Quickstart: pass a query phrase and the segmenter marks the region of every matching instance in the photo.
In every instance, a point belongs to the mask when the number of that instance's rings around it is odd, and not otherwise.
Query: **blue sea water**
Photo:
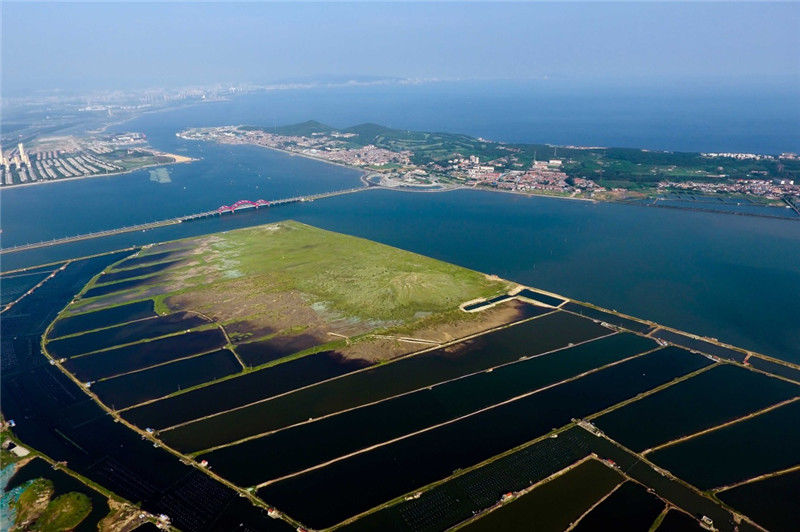
[[[3,246],[7,246],[122,226],[212,209],[239,199],[271,199],[355,186],[360,180],[356,171],[254,147],[205,144],[178,139],[174,134],[185,127],[230,124],[276,125],[314,119],[340,127],[370,121],[395,127],[462,132],[502,140],[598,145],[622,145],[675,150],[781,152],[800,148],[800,101],[783,89],[771,92],[747,87],[607,88],[543,87],[534,82],[497,84],[474,82],[425,85],[279,91],[145,115],[114,129],[144,131],[154,147],[202,159],[195,163],[169,166],[169,182],[152,181],[147,170],[126,175],[11,189],[2,192]],[[3,270],[128,246],[289,218],[376,240],[649,319],[779,357],[800,362],[800,225],[797,221],[519,196],[490,192],[412,193],[369,191],[363,193],[249,213],[3,256]]]
[[[178,123],[188,126],[243,124],[270,126],[294,123],[314,119],[339,128],[369,122],[397,128],[463,133],[499,141],[642,148],[658,150],[778,153],[786,151],[800,152],[800,93],[797,88],[766,84],[677,83],[669,85],[578,84],[566,81],[531,80],[527,81],[472,81],[425,83],[416,85],[356,87],[276,91],[243,96],[229,102],[208,104],[145,117],[124,126],[168,133],[171,125]]]

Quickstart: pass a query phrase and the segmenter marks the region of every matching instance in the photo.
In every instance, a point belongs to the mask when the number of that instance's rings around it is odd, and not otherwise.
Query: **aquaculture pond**
[[[226,345],[226,338],[220,329],[207,329],[162,338],[98,352],[92,354],[74,357],[64,362],[64,367],[82,381],[90,381],[121,374],[201,353],[212,351]]]
[[[526,288],[517,293],[516,296],[523,297],[546,304],[552,306],[556,307],[560,305],[566,301],[563,299],[559,298],[531,290]]]
[[[122,270],[109,271],[102,274],[95,281],[96,285],[116,282],[158,273],[179,263],[181,260],[173,260],[175,261],[164,262]]]
[[[781,475],[746,484],[717,494],[721,500],[752,518],[758,524],[770,530],[791,530],[796,528],[800,514],[800,469]]]
[[[487,300],[481,301],[464,306],[463,310],[467,311],[471,311],[504,301],[511,299],[513,297],[506,294],[503,294]]]
[[[722,531],[734,531],[735,525],[733,514],[715,501],[697,491],[679,479],[665,475],[640,458],[639,456],[606,438],[596,436],[586,430],[582,430],[575,436],[582,439],[588,449],[602,459],[611,460],[630,478],[654,490],[657,495],[663,499],[693,515],[707,515],[713,519],[718,529]]]
[[[82,294],[83,299],[87,299],[102,296],[106,296],[113,293],[131,290],[138,287],[152,285],[157,277],[155,276],[149,276],[151,277],[146,277],[121,281],[117,282],[94,286]]]
[[[156,316],[154,309],[154,304],[152,300],[145,300],[96,311],[73,315],[64,315],[54,324],[49,333],[49,338],[55,338],[75,334],[80,332],[103,328],[118,324]]]
[[[370,363],[362,359],[346,359],[341,354],[331,351],[323,351],[274,366],[245,374],[200,388],[144,406],[123,412],[123,417],[137,425],[158,428],[206,415],[285,392],[367,367]]]
[[[245,364],[252,367],[283,358],[289,355],[303,351],[319,344],[319,340],[313,335],[299,333],[295,335],[287,336],[277,336],[264,340],[239,344],[236,348],[238,354]]]
[[[370,531],[375,530],[398,531],[437,531],[446,529],[470,518],[477,512],[489,508],[498,502],[505,493],[523,490],[586,457],[591,451],[582,436],[583,429],[571,428],[558,434],[557,438],[542,439],[497,459],[455,476],[421,493],[416,497],[406,499],[373,512],[344,527],[348,531]]]
[[[214,380],[238,372],[242,369],[231,350],[223,349],[211,353],[190,358],[97,382],[92,387],[92,391],[107,405],[115,409],[122,408],[145,401],[161,397],[188,387]]]
[[[792,367],[755,357],[751,357],[748,362],[753,368],[772,373],[792,380],[800,384],[800,370]]]
[[[609,436],[637,452],[727,422],[777,403],[800,395],[800,386],[729,364],[723,364],[708,371],[600,417],[594,421]]]
[[[573,418],[580,418],[709,364],[708,359],[677,349],[662,349],[506,404],[495,407],[465,418],[333,463],[328,466],[267,485],[258,491],[263,499],[282,508],[314,527],[330,526],[352,515],[431,482],[547,433],[553,428],[565,425]],[[249,477],[247,470],[237,470],[233,479]],[[313,504],[323,493],[327,502],[325,506]],[[298,498],[295,493],[305,493],[306,497]],[[371,485],[369,490],[363,491],[363,485]]]
[[[651,460],[702,489],[718,487],[752,478],[761,474],[780,470],[797,465],[800,454],[800,426],[797,422],[800,417],[800,400],[746,420],[657,451],[648,456]]]
[[[614,492],[601,502],[579,521],[578,525],[573,530],[578,532],[609,531],[626,532],[624,531],[637,532],[647,531],[665,507],[665,503],[646,489],[643,485],[634,482],[628,481],[617,488]]]
[[[654,328],[649,324],[620,316],[616,314],[573,302],[568,302],[560,308],[568,311],[573,312],[592,319],[601,321],[633,331],[645,334]]]
[[[797,219],[800,215],[792,209],[785,206],[778,206],[762,205],[743,198],[722,198],[679,194],[645,200],[641,202],[658,207],[695,210],[725,213],[751,215],[791,219]]]
[[[137,256],[126,259],[114,265],[115,270],[137,267],[142,265],[156,262],[165,261],[172,258],[184,256],[185,254],[175,250],[169,250],[165,251],[160,251],[156,253],[151,253],[147,254],[141,253]],[[157,248],[162,249],[169,246],[166,244],[160,244]]]
[[[87,333],[48,341],[47,346],[48,352],[56,358],[67,358],[142,340],[177,333],[211,323],[198,315],[182,312],[145,319],[136,322],[118,325]]]
[[[671,331],[670,330],[660,329],[653,333],[652,336],[692,350],[700,351],[714,356],[743,363],[746,355],[741,351],[729,348],[706,341],[694,338],[684,334]]]
[[[288,474],[354,451],[450,420],[593,369],[656,347],[655,342],[633,335],[615,335],[561,351],[496,368],[491,372],[483,372],[370,405],[348,411],[310,423],[300,425],[203,455],[222,476],[229,470],[240,470],[249,464],[252,483]],[[224,427],[199,433],[194,426],[190,425],[161,434],[165,442],[182,450],[194,450],[224,443]],[[240,425],[227,426],[226,434],[241,437]],[[274,456],[273,460],[253,463],[252,456]]]
[[[141,502],[143,509],[153,513],[164,513],[170,516],[174,525],[183,530],[232,530],[240,526],[256,530],[293,530],[286,522],[272,519],[231,490],[203,473],[183,464],[164,450],[156,448],[120,423],[116,423],[71,380],[55,367],[50,365],[39,349],[41,336],[57,314],[91,278],[110,264],[125,257],[129,251],[74,261],[3,315],[0,321],[0,334],[4,338],[0,392],[4,417],[16,420],[15,434],[24,442],[58,461],[66,461],[71,469],[129,500]]]
[[[583,463],[512,501],[471,522],[460,530],[473,532],[511,530],[562,531],[566,529],[594,504],[623,480],[622,476],[615,470],[596,460],[590,459]]]
[[[48,277],[51,272],[30,273],[26,272],[8,276],[4,276],[0,282],[0,304],[5,305],[16,300],[44,279]]]
[[[98,522],[104,518],[110,511],[107,498],[101,494],[63,471],[54,469],[49,463],[41,459],[36,458],[17,471],[10,480],[7,489],[12,489],[34,479],[41,478],[50,480],[53,484],[54,490],[51,500],[61,495],[71,492],[77,492],[85,495],[91,500],[91,511],[79,524],[74,530],[78,532],[96,531]]]
[[[583,318],[560,312],[545,315],[459,343],[400,359],[348,377],[327,382],[263,403],[255,404],[232,413],[236,424],[254,416],[264,420],[263,426],[279,427],[382,399],[517,360],[522,356],[532,356],[612,333],[609,330]],[[226,409],[241,406],[274,395],[267,392],[277,384],[266,372],[282,371],[283,364],[245,375],[235,388],[236,394],[218,393],[211,388],[171,399],[166,405],[149,405],[141,410],[126,413],[126,419],[138,424],[145,423],[153,427],[163,428]],[[281,392],[288,391],[297,386],[282,387]],[[291,363],[298,364],[303,358]],[[369,364],[362,361],[362,367]]]

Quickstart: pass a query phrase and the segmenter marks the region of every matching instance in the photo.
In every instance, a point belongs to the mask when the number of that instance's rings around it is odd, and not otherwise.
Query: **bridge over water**
[[[268,201],[261,199],[253,201],[247,200],[240,200],[230,205],[224,205],[214,210],[196,213],[178,217],[96,232],[77,235],[39,242],[26,244],[0,249],[0,254],[7,254],[79,241],[115,235],[129,232],[142,231],[191,221],[206,218],[231,214],[238,211],[276,206],[290,203],[307,202],[337,196],[359,192],[378,187],[358,187],[316,194]]]

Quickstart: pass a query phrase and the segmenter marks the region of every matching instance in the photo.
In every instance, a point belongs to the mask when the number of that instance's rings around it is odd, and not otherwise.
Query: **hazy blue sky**
[[[515,78],[544,77],[626,82],[657,79],[779,79],[796,84],[800,76],[800,3],[611,3],[526,4],[480,3],[387,4],[379,3],[303,3],[299,4],[217,3],[192,4],[106,3],[38,4],[2,2],[2,85],[7,94],[36,89],[115,88],[179,85],[220,82],[257,82],[330,75],[353,75],[434,78]]]

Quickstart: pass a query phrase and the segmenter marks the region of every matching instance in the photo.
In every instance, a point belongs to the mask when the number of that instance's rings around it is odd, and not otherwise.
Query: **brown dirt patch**
[[[424,327],[407,334],[386,335],[394,338],[380,337],[374,337],[356,342],[338,350],[344,357],[370,360],[374,362],[390,360],[404,355],[431,348],[434,344],[429,345],[400,339],[403,338],[415,338],[427,340],[440,344],[449,342],[517,321],[527,316],[525,310],[526,304],[516,300],[510,300],[481,312],[473,313],[461,313],[463,318],[455,322]]]
[[[253,297],[252,286],[252,279],[234,279],[226,282],[213,285],[202,291],[192,291],[168,297],[165,302],[170,309],[194,310],[208,316],[216,322],[226,322],[225,329],[235,342],[253,341],[268,335],[278,333],[284,335],[301,333],[315,337],[320,345],[337,339],[331,332],[347,336],[359,334],[372,328],[368,324],[327,314],[324,309],[316,310],[309,305],[301,293],[294,291],[275,291]]]
[[[413,337],[444,343],[471,335],[522,319],[525,315],[524,309],[527,304],[516,300],[509,300],[481,312],[469,313],[462,313],[465,317],[459,321],[420,329],[414,332]]]
[[[101,532],[129,532],[134,530],[140,526],[145,520],[138,517],[143,514],[140,509],[128,504],[115,501],[110,499],[108,502],[110,509],[110,513],[98,523],[98,530]]]

